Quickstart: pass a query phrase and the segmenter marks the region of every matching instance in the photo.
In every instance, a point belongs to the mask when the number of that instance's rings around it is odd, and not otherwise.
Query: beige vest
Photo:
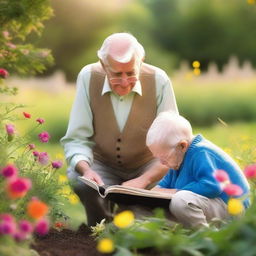
[[[92,139],[96,144],[93,150],[94,152],[94,159],[101,161],[112,167],[124,170],[135,169],[150,161],[153,157],[151,153],[145,144],[146,134],[157,113],[156,98],[155,71],[150,65],[144,64],[142,65],[140,75],[140,80],[142,88],[142,96],[135,94],[130,112],[124,128],[122,132],[120,132],[115,116],[109,93],[102,95],[103,86],[106,75],[99,62],[92,65],[89,94],[90,92],[90,104],[93,115],[93,122],[94,134]]]

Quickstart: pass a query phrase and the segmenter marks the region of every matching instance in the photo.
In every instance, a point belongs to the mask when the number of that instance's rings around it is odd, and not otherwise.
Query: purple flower
[[[33,155],[37,158],[38,157],[40,153],[37,151],[33,151]]]
[[[43,143],[47,143],[49,141],[50,137],[49,133],[45,131],[43,132],[41,132],[38,136],[41,142]]]
[[[14,234],[14,233],[16,230],[16,224],[13,219],[2,219],[0,222],[0,234]]]
[[[52,161],[52,167],[56,169],[57,169],[61,168],[63,164],[62,161],[58,160],[54,161]]]
[[[46,121],[44,119],[40,118],[36,119],[36,121],[40,124],[42,124]]]
[[[6,124],[5,126],[7,134],[10,135],[14,135],[15,131],[15,128],[13,124]]]
[[[2,169],[0,173],[5,177],[7,178],[11,178],[16,177],[17,173],[18,173],[18,169],[13,165],[11,164],[6,165],[3,169]]]
[[[18,231],[16,232],[12,235],[14,239],[18,242],[25,240],[28,238],[28,233],[20,232],[22,231]]]
[[[39,152],[38,161],[43,165],[47,165],[49,160],[49,156],[48,156],[47,152],[41,152],[40,154]]]
[[[44,219],[39,220],[36,224],[35,228],[35,232],[40,235],[43,236],[47,234],[49,230],[49,224],[48,220]]]

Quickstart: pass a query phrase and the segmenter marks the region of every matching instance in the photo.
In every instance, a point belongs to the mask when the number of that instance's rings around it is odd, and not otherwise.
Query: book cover
[[[103,186],[99,186],[97,183],[82,176],[81,175],[78,179],[97,191],[100,196],[114,202],[119,204],[134,205],[141,205],[153,208],[161,207],[162,208],[168,208],[170,203],[171,198],[171,194],[155,191],[125,186],[119,185]]]

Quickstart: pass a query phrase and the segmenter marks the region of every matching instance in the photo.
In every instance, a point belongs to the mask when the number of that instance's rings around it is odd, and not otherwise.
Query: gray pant
[[[215,198],[211,199],[194,193],[190,191],[182,190],[174,194],[170,204],[170,211],[171,215],[175,217],[177,222],[181,223],[184,227],[191,228],[203,226],[207,227],[209,222],[214,219],[226,220],[230,218],[230,216],[227,211],[227,206],[223,200],[219,198]]]
[[[71,183],[72,187],[74,191],[78,196],[85,209],[87,217],[87,222],[88,226],[94,226],[102,220],[102,219],[111,220],[113,211],[113,204],[107,200],[100,197],[96,191],[77,179],[79,175],[74,169],[70,168],[67,171],[67,175]],[[113,185],[120,184],[125,181],[135,178],[139,176],[152,165],[154,164],[156,160],[151,161],[137,169],[124,172],[124,171],[107,166],[100,162],[95,160],[93,166],[92,164],[91,169],[95,171],[99,174],[103,181],[105,185]],[[135,212],[136,217],[145,213],[141,210],[139,214],[139,211]],[[124,209],[125,206],[120,205],[120,209]],[[149,212],[146,210],[145,215]],[[156,184],[152,184],[153,187]]]

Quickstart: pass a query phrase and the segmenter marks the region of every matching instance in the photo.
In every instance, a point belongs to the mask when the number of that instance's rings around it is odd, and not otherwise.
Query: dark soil
[[[32,249],[36,250],[40,256],[98,256],[107,255],[99,253],[96,249],[96,243],[94,239],[91,235],[90,229],[84,224],[82,224],[77,231],[73,231],[68,229],[64,229],[60,231],[55,229],[51,229],[47,235],[43,237],[36,237],[35,242],[31,245]]]

